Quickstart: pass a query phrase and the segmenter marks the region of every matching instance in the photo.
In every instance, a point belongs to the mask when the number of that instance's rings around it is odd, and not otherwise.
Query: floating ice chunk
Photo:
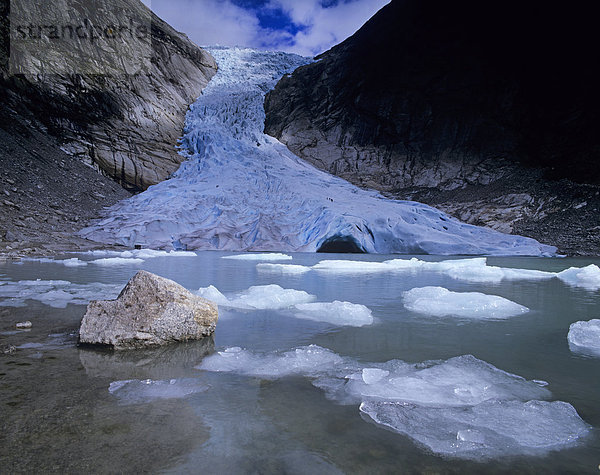
[[[577,352],[600,357],[600,319],[593,319],[589,321],[579,321],[571,324],[568,334],[568,340],[571,351]]]
[[[474,405],[489,400],[496,399],[500,400],[515,399],[526,400],[546,398],[550,396],[550,392],[531,381],[526,380],[516,375],[505,372],[470,355],[465,355],[444,361],[430,362],[424,368],[417,365],[411,365],[395,360],[379,366],[381,371],[389,371],[389,375],[381,378],[376,384],[372,381],[366,382],[364,373],[360,372],[349,376],[344,391],[358,400],[372,399],[392,401],[400,401],[429,406],[461,406]]]
[[[596,290],[600,289],[600,268],[596,265],[592,264],[582,268],[572,267],[561,272],[557,273],[557,277],[569,285],[580,287],[590,290]]]
[[[364,368],[362,371],[362,379],[364,383],[370,385],[378,382],[382,379],[388,376],[390,373],[389,371],[377,368]]]
[[[161,380],[132,380],[116,381],[111,383],[108,392],[119,398],[121,404],[135,404],[146,403],[161,399],[174,399],[183,398],[192,394],[206,391],[210,387],[198,379],[192,378],[185,378],[181,379]]]
[[[325,322],[337,325],[344,325],[360,327],[361,326],[373,324],[373,318],[371,310],[363,305],[346,302],[335,301],[330,303],[312,303],[298,304],[294,306],[295,311],[294,315],[299,318]]]
[[[579,416],[570,404],[563,402],[530,401],[526,402],[510,400],[508,401],[487,401],[471,407],[437,407],[417,406],[409,403],[368,401],[361,404],[360,410],[378,423],[400,433],[407,435],[436,454],[465,458],[478,459],[494,458],[516,454],[537,454],[574,445],[578,440],[589,433],[590,428]]]
[[[293,260],[292,256],[280,253],[247,253],[249,254],[244,254],[229,256],[222,256],[223,259],[243,260],[258,261],[272,261]]]
[[[310,302],[316,299],[316,297],[304,291],[289,289],[285,289],[275,284],[254,286],[238,294],[234,297],[227,299],[227,301],[222,300],[221,305],[228,306],[233,308],[250,309],[281,309],[290,307],[297,304]],[[208,291],[218,297],[214,291],[218,289]]]
[[[33,300],[37,300],[46,305],[56,308],[65,308],[69,304],[78,304],[85,305],[91,300],[114,298],[118,295],[122,287],[118,285],[98,283],[82,284],[73,284],[67,281],[53,281],[38,280],[32,281],[6,282],[0,289],[0,298],[4,297],[8,299],[1,301],[0,306],[21,307],[25,306],[25,300],[29,299]]]
[[[88,262],[82,261],[77,258],[72,258],[61,261],[64,266],[69,267],[78,267],[87,266]]]
[[[161,257],[194,257],[198,255],[192,251],[178,251],[174,250],[170,251],[150,249],[137,249],[133,250],[120,251],[102,250],[87,251],[86,253],[98,257],[116,257],[125,259],[129,258],[146,259]]]
[[[36,262],[45,263],[58,264],[63,265],[67,267],[78,267],[87,266],[87,262],[79,260],[78,258],[74,258],[59,260],[61,259],[41,258],[22,258],[21,261],[24,262]]]
[[[313,266],[312,269],[318,271],[332,273],[347,273],[354,274],[387,272],[393,270],[393,269],[384,263],[378,262],[362,261],[340,260],[326,260],[318,263]]]
[[[443,361],[431,361],[419,364],[410,364],[397,360],[361,365],[352,359],[339,356],[327,349],[312,345],[285,352],[256,353],[236,347],[219,352],[204,359],[199,369],[217,372],[232,372],[243,375],[271,379],[297,375],[313,378],[313,384],[326,392],[327,397],[346,404],[360,404],[360,410],[376,422],[397,432],[405,434],[435,453],[457,457],[480,459],[519,454],[537,454],[573,445],[590,431],[590,427],[582,421],[573,407],[565,402],[545,402],[538,400],[549,398],[551,393],[539,384],[499,369],[470,355],[466,355]]]
[[[135,258],[145,259],[149,259],[159,257],[195,257],[198,255],[194,252],[190,251],[178,251],[174,250],[170,251],[147,249],[143,249],[139,250],[135,250],[130,252],[131,256]],[[128,256],[120,256],[123,257],[130,257]]]
[[[115,257],[110,258],[103,258],[91,261],[90,263],[105,266],[116,266],[123,265],[141,264],[145,261],[140,258],[131,258]]]
[[[449,316],[477,319],[503,319],[529,312],[528,308],[499,296],[491,295],[475,292],[452,292],[442,287],[423,287],[413,289],[403,293],[404,305],[407,309],[415,312],[438,317]]]
[[[282,353],[256,354],[238,347],[233,347],[209,356],[204,359],[198,369],[216,372],[232,372],[245,375],[270,379],[275,379],[291,375],[317,376],[331,371],[332,367],[343,364],[343,358],[327,349],[314,345],[310,345]]]
[[[303,273],[312,270],[333,274],[367,274],[426,271],[442,273],[458,280],[474,282],[496,283],[505,280],[537,280],[550,279],[556,277],[556,273],[536,270],[506,268],[488,266],[486,258],[474,258],[447,260],[436,262],[423,261],[416,258],[409,259],[394,259],[380,262],[345,260],[329,260],[321,261],[311,267],[287,265],[277,265],[259,264],[259,270],[284,273]]]
[[[214,286],[211,285],[205,288],[201,288],[196,292],[199,296],[204,298],[210,300],[218,305],[229,306],[231,303],[229,299],[224,295]]]
[[[256,265],[257,271],[285,274],[303,274],[310,271],[311,267],[304,266],[300,265],[286,264],[279,264],[261,263]]]

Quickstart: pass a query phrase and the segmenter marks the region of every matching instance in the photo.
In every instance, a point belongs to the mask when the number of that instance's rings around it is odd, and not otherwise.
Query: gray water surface
[[[346,301],[370,307],[376,322],[364,327],[339,326],[296,318],[284,310],[252,310],[220,309],[220,318],[214,338],[199,342],[131,353],[92,351],[76,347],[77,330],[86,305],[56,308],[28,299],[23,307],[0,307],[0,349],[12,344],[19,349],[12,354],[0,354],[0,473],[162,472],[180,473],[597,473],[600,462],[600,359],[570,352],[566,336],[571,322],[600,318],[600,292],[569,286],[557,279],[542,281],[505,281],[494,284],[462,282],[432,271],[351,275],[310,272],[294,276],[257,271],[257,262],[221,259],[227,253],[203,252],[196,257],[157,257],[136,265],[71,267],[41,262],[0,263],[0,279],[13,282],[23,280],[63,280],[78,284],[101,283],[123,285],[140,267],[171,279],[192,290],[213,285],[226,294],[270,283],[314,294],[320,302]],[[387,430],[360,413],[357,405],[332,400],[307,377],[299,375],[275,379],[197,370],[207,354],[238,346],[259,354],[290,349],[315,344],[364,365],[396,359],[411,363],[471,355],[509,373],[547,382],[553,400],[569,402],[592,428],[589,435],[568,448],[538,455],[515,455],[476,460],[440,456],[414,442],[410,437]],[[401,292],[422,286],[441,286],[457,292],[473,291],[502,296],[529,308],[531,312],[504,320],[473,320],[427,317],[404,309]],[[600,263],[600,259],[488,258],[489,265],[554,271]],[[292,254],[291,264],[312,265],[324,259],[382,261],[399,256]],[[30,331],[15,331],[15,323],[28,319],[34,324]],[[439,261],[448,258],[419,256],[423,260]]]

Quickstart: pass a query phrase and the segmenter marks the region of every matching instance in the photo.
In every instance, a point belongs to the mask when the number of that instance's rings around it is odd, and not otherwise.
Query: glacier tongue
[[[106,218],[81,231],[81,236],[100,242],[163,248],[186,246],[190,249],[205,249],[271,251],[317,251],[323,246],[375,253],[409,253],[491,255],[553,255],[556,249],[528,238],[508,235],[462,223],[429,206],[414,202],[389,200],[375,192],[362,190],[341,179],[318,170],[295,156],[280,142],[264,134],[264,95],[285,74],[306,63],[307,59],[291,54],[234,48],[212,48],[211,52],[220,67],[218,72],[188,112],[181,148],[187,159],[172,178],[110,208]]]

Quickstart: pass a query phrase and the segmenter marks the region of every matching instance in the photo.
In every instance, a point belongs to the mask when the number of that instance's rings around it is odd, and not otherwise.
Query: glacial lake
[[[198,251],[197,256],[142,257],[132,261],[90,262],[111,256],[65,255],[55,259],[79,259],[67,266],[59,262],[0,262],[0,348],[17,347],[12,353],[0,354],[0,473],[301,473],[598,473],[600,460],[600,357],[570,350],[567,334],[571,323],[600,318],[600,290],[571,284],[559,278],[482,278],[475,264],[451,270],[424,265],[408,269],[385,269],[368,264],[412,256],[289,253],[291,260],[272,261],[224,259],[232,253]],[[176,281],[192,291],[213,286],[228,298],[231,305],[219,307],[220,317],[213,339],[135,352],[96,351],[77,347],[77,331],[88,298],[112,297],[141,268]],[[434,316],[405,306],[405,291],[428,286],[500,296],[529,309],[515,315],[492,318],[469,307],[473,300],[453,302],[468,313],[462,316]],[[555,272],[600,263],[600,259],[487,258],[487,266]],[[332,266],[321,270],[310,267],[324,260],[363,261],[351,271]],[[248,293],[250,287],[270,284],[311,294],[291,293],[272,286]],[[437,262],[456,258],[415,255],[420,261]],[[15,323],[30,320],[30,330],[15,330]],[[304,266],[295,268],[258,265],[262,263]],[[348,308],[334,301],[357,304]],[[302,307],[317,301],[326,305]]]

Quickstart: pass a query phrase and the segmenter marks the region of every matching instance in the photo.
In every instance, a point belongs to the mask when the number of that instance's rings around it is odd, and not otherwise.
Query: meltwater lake
[[[600,354],[586,343],[595,328],[584,326],[568,340],[570,324],[600,319],[600,281],[593,265],[600,265],[600,258],[476,258],[295,253],[261,256],[218,252],[170,253],[135,251],[124,253],[69,254],[51,259],[0,262],[0,425],[0,473],[307,473],[598,473],[600,461]],[[212,339],[148,350],[113,352],[77,347],[77,331],[89,299],[114,298],[139,268],[171,279],[219,303],[219,323]],[[32,329],[17,330],[15,324],[30,320]]]

